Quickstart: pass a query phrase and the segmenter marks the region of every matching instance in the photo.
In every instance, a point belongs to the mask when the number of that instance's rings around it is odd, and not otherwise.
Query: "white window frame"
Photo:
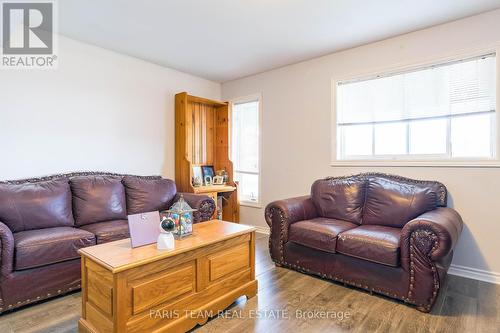
[[[257,93],[236,98],[230,100],[231,113],[231,117],[230,119],[231,123],[230,130],[230,142],[232,139],[232,111],[234,104],[238,104],[247,103],[251,102],[258,101],[259,108],[258,113],[259,120],[258,121],[259,131],[258,150],[259,148],[258,161],[258,172],[249,172],[237,170],[233,165],[233,178],[235,172],[258,175],[258,196],[257,201],[253,201],[241,200],[238,198],[240,206],[244,206],[258,208],[262,208],[262,131],[262,93]],[[230,159],[232,156],[232,151],[234,145],[230,144]]]
[[[419,62],[415,62],[382,68],[369,72],[352,74],[341,78],[335,78],[331,80],[332,101],[331,120],[331,166],[353,166],[357,167],[364,166],[370,166],[379,167],[388,166],[392,167],[396,166],[411,167],[487,167],[500,168],[500,74],[500,45],[496,44],[487,48],[484,48],[458,52],[451,56],[447,56]],[[492,53],[496,53],[496,119],[492,133],[496,140],[493,140],[494,158],[456,158],[450,159],[446,157],[431,155],[412,156],[404,155],[376,156],[345,159],[341,160],[337,158],[337,109],[336,96],[338,83],[353,80],[360,80],[379,75],[389,75],[407,71],[418,70],[427,67],[448,62],[459,61],[464,59],[476,57]]]

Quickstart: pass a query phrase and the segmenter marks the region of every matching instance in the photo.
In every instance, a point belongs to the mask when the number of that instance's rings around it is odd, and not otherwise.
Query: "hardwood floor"
[[[425,314],[394,300],[376,295],[371,296],[366,292],[282,268],[275,267],[269,256],[267,235],[258,234],[256,245],[256,272],[259,282],[259,291],[257,296],[247,301],[243,296],[224,313],[212,319],[203,326],[194,329],[192,333],[221,332],[241,333],[246,332],[341,332],[345,331],[358,332],[500,332],[500,286],[479,281],[449,275],[432,313]],[[77,324],[81,308],[80,292],[48,301],[0,316],[0,333],[37,332],[77,332]],[[321,315],[329,317],[310,319],[305,316]]]

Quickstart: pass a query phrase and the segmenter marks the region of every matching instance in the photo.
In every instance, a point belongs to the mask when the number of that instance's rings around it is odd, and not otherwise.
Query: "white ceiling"
[[[189,73],[215,81],[224,82],[355,46],[397,35],[494,9],[500,8],[500,0],[181,0],[60,0],[58,4],[60,33],[75,39]]]

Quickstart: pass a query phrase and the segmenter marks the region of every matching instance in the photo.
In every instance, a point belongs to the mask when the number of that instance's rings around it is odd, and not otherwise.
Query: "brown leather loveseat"
[[[318,180],[312,186],[311,195],[272,202],[267,206],[265,216],[271,230],[270,243],[270,254],[275,264],[344,283],[392,297],[417,306],[420,311],[428,312],[433,305],[451,262],[454,248],[462,231],[463,221],[456,211],[447,207],[447,190],[442,183],[431,181],[421,181],[390,175],[370,173],[351,176]]]
[[[81,274],[79,248],[129,237],[127,215],[158,210],[168,209],[178,196],[174,181],[156,176],[135,176],[93,172],[84,172],[31,179],[0,182],[0,313],[18,307],[80,288]],[[194,217],[194,223],[210,219],[215,209],[215,204],[208,196],[183,193],[184,198],[193,208],[198,209]]]

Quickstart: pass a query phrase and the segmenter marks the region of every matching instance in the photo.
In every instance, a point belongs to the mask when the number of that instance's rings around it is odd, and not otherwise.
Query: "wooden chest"
[[[82,263],[82,316],[79,322],[79,332],[184,332],[192,328],[197,324],[204,324],[209,318],[224,309],[242,295],[253,297],[257,291],[257,282],[255,278],[255,229],[247,226],[215,220],[194,225],[193,235],[183,240],[176,240],[176,249],[168,251],[158,251],[155,244],[132,249],[130,245],[130,239],[122,240],[81,249]]]

